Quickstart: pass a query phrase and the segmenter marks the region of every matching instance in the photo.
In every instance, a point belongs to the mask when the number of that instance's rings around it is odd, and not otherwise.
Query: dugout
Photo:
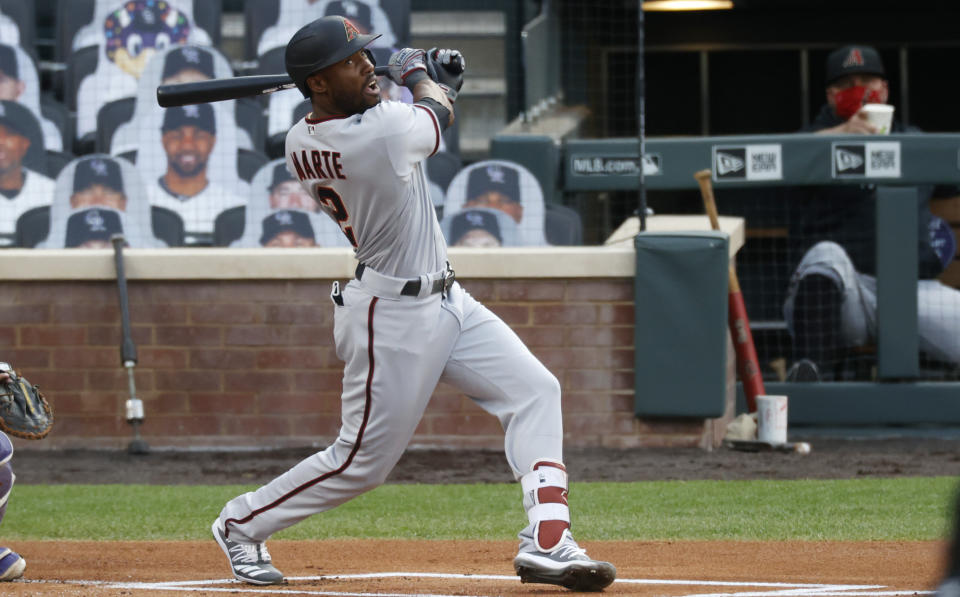
[[[938,134],[898,134],[882,137],[833,137],[809,134],[647,139],[644,157],[639,157],[637,139],[566,139],[559,142],[548,136],[505,136],[496,138],[491,149],[497,158],[518,160],[539,175],[545,189],[554,189],[554,197],[561,201],[565,194],[583,191],[637,190],[642,167],[647,189],[697,189],[693,173],[706,167],[711,167],[720,211],[724,215],[724,193],[732,190],[757,192],[771,202],[780,199],[777,189],[790,186],[877,184],[876,221],[865,225],[876,225],[877,247],[878,334],[876,340],[876,380],[792,384],[767,379],[767,393],[790,395],[790,423],[795,426],[850,426],[951,425],[960,423],[960,382],[948,379],[933,382],[921,367],[917,330],[917,212],[909,186],[960,182],[959,154],[960,134]],[[868,158],[879,147],[894,159],[856,173],[838,173],[837,151],[858,146]],[[754,329],[784,333],[784,321],[761,317],[775,311],[746,298]],[[724,155],[738,155],[744,162],[733,172],[717,164]],[[741,394],[738,411],[746,410]],[[956,269],[956,261],[948,269],[948,276]],[[636,379],[638,393],[644,380]],[[752,168],[750,164],[763,163],[763,167]],[[751,222],[747,217],[748,238]]]

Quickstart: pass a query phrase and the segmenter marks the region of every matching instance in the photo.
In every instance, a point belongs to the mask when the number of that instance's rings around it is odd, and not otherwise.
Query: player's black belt
[[[455,279],[455,274],[448,264],[444,277],[433,281],[430,294],[444,292],[451,287]],[[414,297],[419,296],[421,289],[421,278],[408,279],[401,290],[401,295]],[[357,280],[361,280],[364,272],[366,268],[366,264],[361,263],[356,267],[355,276]]]

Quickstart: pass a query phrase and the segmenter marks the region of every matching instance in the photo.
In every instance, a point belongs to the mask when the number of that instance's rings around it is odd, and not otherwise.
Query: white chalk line
[[[653,585],[673,585],[715,587],[764,587],[774,589],[767,591],[743,591],[704,593],[690,593],[682,597],[890,597],[924,595],[931,595],[934,591],[908,590],[881,590],[888,588],[882,585],[849,585],[814,583],[685,580],[679,579],[617,579],[614,584]],[[221,592],[263,594],[308,595],[339,597],[464,597],[463,593],[456,595],[438,593],[402,593],[333,591],[292,587],[288,585],[256,587],[233,579],[196,580],[145,582],[63,580],[54,581],[26,580],[21,582],[41,584],[62,584],[96,586],[109,589],[176,592]],[[516,575],[503,575],[410,572],[370,573],[287,577],[287,581],[339,581],[400,578],[493,581],[520,581]],[[472,597],[486,597],[481,594]],[[214,585],[230,585],[220,587]]]

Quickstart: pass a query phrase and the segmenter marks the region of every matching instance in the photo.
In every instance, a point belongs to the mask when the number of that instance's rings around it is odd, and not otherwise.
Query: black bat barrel
[[[159,105],[166,108],[191,104],[196,104],[235,99],[263,94],[294,87],[294,83],[288,75],[262,75],[226,78],[175,84],[160,85],[157,89],[157,100]]]
[[[259,75],[215,79],[185,83],[160,85],[157,89],[157,100],[159,105],[164,108],[229,100],[260,95],[296,87],[293,81],[287,74]],[[375,71],[378,76],[386,75],[387,66],[375,67]]]

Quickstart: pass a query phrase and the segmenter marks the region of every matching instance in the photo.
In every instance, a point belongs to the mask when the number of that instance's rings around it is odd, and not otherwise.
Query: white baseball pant
[[[857,272],[848,254],[839,244],[831,241],[822,241],[807,251],[792,277],[784,307],[785,320],[792,326],[793,310],[797,287],[803,277],[810,274],[827,276],[837,283],[842,295],[841,319],[842,325],[841,338],[845,346],[858,346],[876,341],[877,325],[877,279],[873,276]],[[919,280],[918,285],[918,330],[920,350],[932,358],[945,362],[960,363],[960,291],[943,284],[938,280]]]
[[[334,333],[338,356],[345,361],[342,400],[342,426],[336,440],[328,448],[309,457],[258,490],[241,495],[227,503],[219,516],[231,539],[243,542],[263,542],[273,534],[315,513],[326,511],[382,484],[411,440],[433,391],[440,379],[460,389],[481,407],[498,418],[504,428],[506,458],[518,480],[538,459],[562,460],[562,425],[559,382],[504,322],[455,283],[446,293],[426,294],[439,272],[425,277],[419,297],[402,296],[400,290],[406,281],[385,276],[366,268],[361,280],[350,280],[341,294],[343,305],[335,307]]]

